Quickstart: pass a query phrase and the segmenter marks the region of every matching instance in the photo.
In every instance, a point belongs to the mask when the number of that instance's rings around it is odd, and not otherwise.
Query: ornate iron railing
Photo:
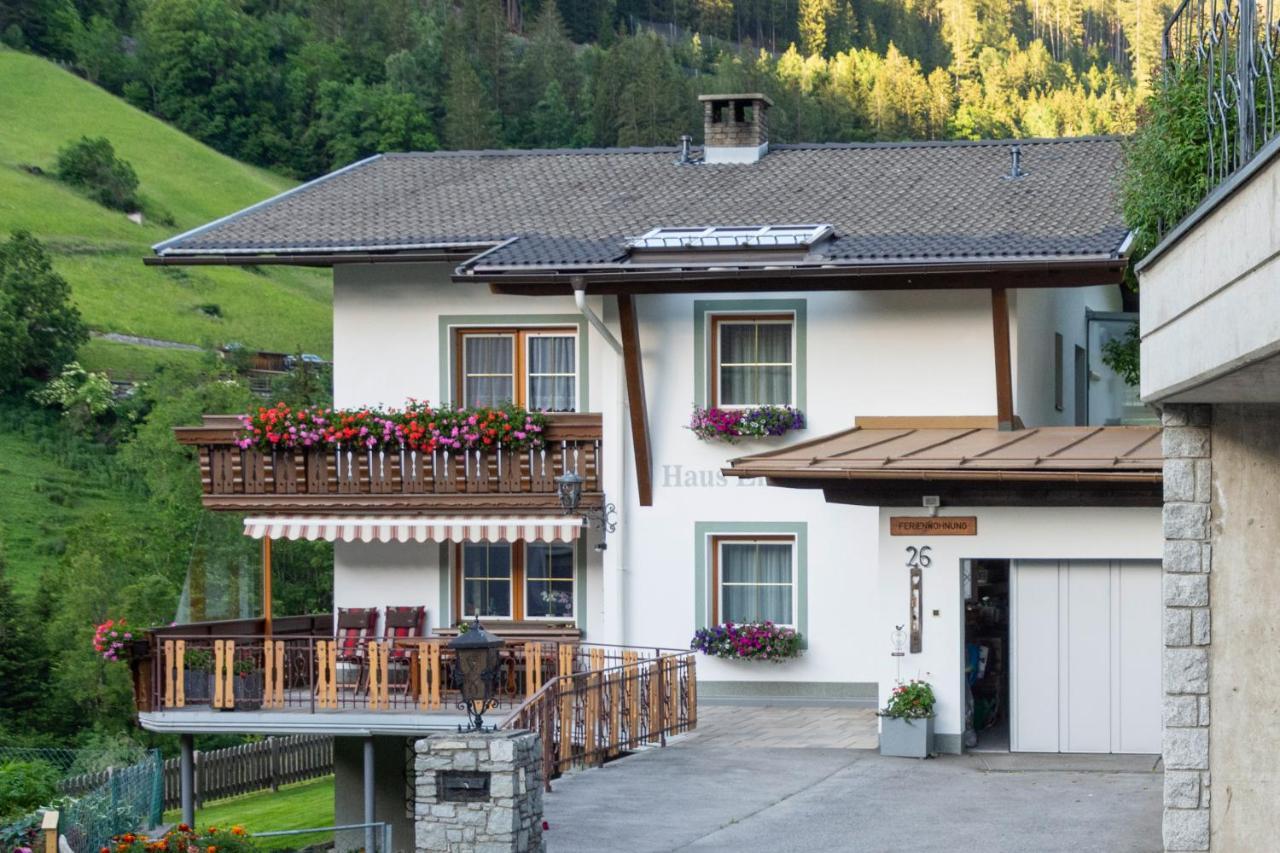
[[[575,767],[597,766],[643,746],[665,746],[668,736],[693,730],[697,723],[697,692],[696,661],[693,652],[657,650],[647,659],[635,650],[621,650],[617,656],[600,648],[588,650],[585,666],[562,671],[533,694],[501,723],[501,728],[538,731],[542,740],[544,783],[549,792],[552,779]]]
[[[1277,134],[1277,53],[1280,46],[1280,25],[1274,0],[1181,0],[1164,32],[1164,58],[1168,73],[1184,73],[1193,66],[1204,83],[1208,143],[1207,173],[1210,187],[1216,186],[1251,160],[1255,153]]]

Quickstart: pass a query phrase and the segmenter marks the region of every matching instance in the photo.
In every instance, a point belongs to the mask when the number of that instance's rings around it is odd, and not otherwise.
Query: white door
[[[1072,561],[1014,561],[1010,577],[1011,745],[1013,751],[1119,753],[1159,753],[1161,748],[1161,574],[1159,561]]]

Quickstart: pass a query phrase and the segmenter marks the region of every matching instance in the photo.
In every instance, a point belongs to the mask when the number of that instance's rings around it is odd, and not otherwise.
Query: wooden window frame
[[[791,574],[792,623],[773,623],[782,627],[798,628],[799,605],[798,596],[798,537],[793,534],[744,534],[715,534],[710,536],[711,604],[711,624],[716,625],[721,624],[722,602],[722,587],[720,579],[721,546],[726,543],[744,543],[751,544],[784,542],[790,544],[792,553]]]
[[[795,406],[797,397],[798,364],[797,359],[797,318],[794,312],[770,313],[755,313],[709,312],[708,359],[709,392],[708,399],[710,406],[726,409],[743,409],[766,404],[760,403],[736,404],[722,404],[719,399],[720,387],[720,326],[727,324],[788,324],[791,329],[791,348],[789,395],[786,405]],[[753,364],[776,364],[755,362]]]
[[[572,338],[574,349],[573,412],[580,411],[581,355],[579,347],[579,329],[575,327],[549,326],[544,327],[530,326],[473,326],[453,329],[453,374],[454,392],[452,396],[459,406],[471,405],[466,398],[464,346],[467,337],[513,337],[513,391],[515,398],[512,402],[517,406],[526,407],[529,398],[528,343],[531,338],[552,336]]]
[[[464,593],[465,576],[464,578],[465,565],[463,555],[463,543],[458,543],[455,549],[455,613],[459,613],[461,619],[469,618],[471,614],[463,613],[460,607]],[[512,586],[511,594],[509,600],[511,609],[506,617],[486,616],[480,617],[488,620],[501,622],[516,620],[515,614],[520,612],[517,599],[517,589],[515,583],[515,566],[519,549],[511,547],[512,563],[509,582]]]
[[[493,622],[570,622],[577,626],[579,614],[578,599],[578,550],[573,543],[553,542],[544,544],[560,545],[569,549],[573,560],[572,585],[573,617],[553,616],[527,616],[525,608],[527,550],[530,542],[520,540],[510,544],[512,557],[511,576],[512,591],[511,600],[512,606],[511,615],[507,617],[481,617]],[[457,616],[457,622],[469,619],[472,615],[463,611],[464,579],[463,543],[455,543],[453,550],[453,579],[453,611]],[[474,544],[501,544],[497,543],[469,543]]]

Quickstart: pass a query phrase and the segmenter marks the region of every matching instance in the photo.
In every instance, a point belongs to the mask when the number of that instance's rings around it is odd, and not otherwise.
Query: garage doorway
[[[1092,753],[1159,753],[1161,748],[1161,571],[1159,561],[1057,560],[1014,560],[1009,567],[1009,650],[1010,748],[1014,751]]]
[[[964,637],[965,715],[963,745],[970,751],[1008,751],[1010,746],[1009,609],[1010,560],[970,560],[964,562],[962,590],[964,599]]]

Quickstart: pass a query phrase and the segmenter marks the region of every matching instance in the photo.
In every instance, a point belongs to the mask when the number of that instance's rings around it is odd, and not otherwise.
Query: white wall
[[[1280,159],[1268,163],[1254,162],[1259,171],[1160,255],[1151,258],[1139,271],[1143,296],[1141,308],[1142,360],[1141,394],[1146,401],[1176,400],[1186,402],[1264,402],[1280,400],[1280,368],[1275,363],[1235,383],[1226,378],[1231,373],[1273,358],[1280,350],[1280,288],[1275,287],[1280,271]]]
[[[1014,292],[1012,312],[1012,341],[1015,353],[1014,361],[1015,412],[1027,426],[1072,425],[1076,424],[1074,349],[1078,346],[1088,349],[1086,313],[1089,308],[1095,311],[1118,311],[1122,305],[1119,290],[1115,285],[1086,288],[1056,289],[1027,289]],[[1056,333],[1063,335],[1063,408],[1059,412],[1055,406],[1054,356]],[[1103,419],[1091,417],[1089,423],[1101,423]]]
[[[773,681],[870,684],[881,676],[877,651],[886,643],[876,596],[878,552],[877,510],[825,503],[821,492],[778,489],[723,478],[718,472],[729,459],[848,428],[859,415],[994,415],[994,378],[989,293],[978,291],[728,294],[714,298],[806,300],[807,430],[786,438],[729,445],[701,443],[686,428],[696,395],[694,301],[710,295],[637,296],[653,457],[654,507],[638,506],[619,358],[594,330],[589,333],[589,409],[604,415],[603,466],[607,497],[618,505],[620,526],[604,554],[588,549],[588,640],[684,648],[700,619],[695,607],[696,523],[701,522],[804,522],[808,531],[808,651],[800,660],[779,666],[700,660],[700,679],[727,682]],[[527,315],[576,313],[570,297],[494,297],[483,284],[452,284],[447,265],[342,266],[335,270],[335,395],[338,405],[401,404],[408,397],[441,399],[439,315]],[[435,549],[411,556],[353,545],[337,548],[337,605],[394,603],[406,578],[442,578]],[[1083,336],[1084,294],[1061,302],[1039,298],[1019,303],[1017,319],[1028,338],[1037,310],[1067,311]],[[617,332],[615,300],[593,297],[591,303]],[[433,624],[439,624],[438,596],[427,596]],[[1036,370],[1034,357],[1018,360],[1024,376]]]
[[[964,613],[961,584],[963,559],[1161,559],[1163,552],[1161,508],[970,508],[948,507],[943,515],[977,516],[978,531],[976,536],[889,536],[889,517],[912,513],[899,509],[879,510],[879,603],[870,651],[876,663],[882,706],[898,677],[898,662],[891,654],[891,635],[895,625],[909,623],[909,570],[906,566],[906,547],[930,546],[932,565],[924,570],[922,652],[901,658],[901,678],[921,678],[932,683],[938,698],[936,732],[946,735],[962,734],[964,706]]]

